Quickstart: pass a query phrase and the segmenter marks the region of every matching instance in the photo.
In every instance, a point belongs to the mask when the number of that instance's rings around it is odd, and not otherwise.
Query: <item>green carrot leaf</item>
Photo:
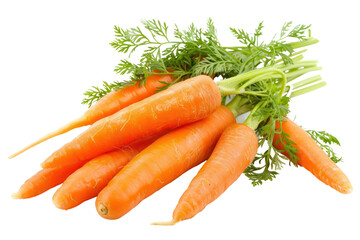
[[[340,157],[336,154],[331,146],[333,144],[340,146],[340,143],[338,139],[334,136],[327,132],[323,131],[308,130],[306,131],[318,144],[327,154],[332,161],[336,163],[342,161],[342,157]]]

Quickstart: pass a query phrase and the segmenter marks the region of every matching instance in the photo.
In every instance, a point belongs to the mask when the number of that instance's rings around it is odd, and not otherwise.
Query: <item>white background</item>
[[[360,239],[359,226],[360,179],[359,174],[359,73],[359,13],[354,1],[210,1],[162,1],[0,1],[0,90],[1,121],[0,156],[1,211],[0,239],[187,239]],[[323,69],[320,74],[328,84],[325,88],[293,100],[291,106],[296,122],[309,129],[326,130],[338,137],[343,146],[336,151],[345,159],[339,165],[352,181],[355,191],[349,195],[343,195],[320,182],[304,169],[286,166],[275,180],[254,188],[243,175],[219,198],[194,218],[171,227],[151,226],[151,222],[169,220],[179,198],[199,168],[195,168],[147,199],[121,219],[113,221],[102,219],[96,212],[93,199],[72,210],[64,211],[55,208],[51,201],[52,195],[56,189],[52,189],[38,197],[26,200],[13,200],[10,196],[29,177],[40,169],[39,164],[55,150],[85,129],[78,129],[48,141],[9,161],[7,156],[32,141],[84,112],[86,107],[80,104],[83,92],[93,85],[100,85],[103,80],[109,81],[123,79],[112,71],[121,56],[107,44],[114,39],[113,26],[132,27],[140,24],[140,20],[156,18],[183,28],[193,22],[198,26],[205,26],[208,17],[213,18],[221,41],[226,44],[236,44],[227,27],[237,27],[252,31],[261,20],[265,21],[265,34],[270,37],[279,30],[284,22],[292,20],[296,23],[313,24],[312,35],[320,40],[319,44],[311,47],[306,55],[308,59],[318,59]]]

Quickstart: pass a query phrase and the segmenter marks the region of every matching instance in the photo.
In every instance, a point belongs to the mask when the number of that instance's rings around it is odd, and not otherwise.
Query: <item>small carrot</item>
[[[57,208],[66,210],[77,206],[87,200],[97,196],[98,194],[108,183],[131,159],[142,150],[156,140],[156,137],[153,137],[122,147],[112,152],[101,155],[93,159],[77,170],[67,178],[61,186],[55,193],[53,197],[53,202]]]
[[[174,180],[188,170],[202,162],[209,157],[218,139],[225,128],[236,121],[232,113],[228,108],[221,106],[208,117],[194,123],[183,126],[161,137],[148,147],[141,152],[124,167],[109,183],[99,194],[96,200],[96,209],[101,216],[107,219],[114,219],[119,218],[131,210],[143,200],[155,192]]]
[[[38,172],[33,176],[27,180],[25,182],[16,193],[12,194],[12,197],[16,199],[24,199],[33,197],[39,195],[44,192],[60,184],[71,174],[83,165],[83,163],[77,163],[77,164],[65,166],[65,167],[43,169]]]
[[[204,118],[210,115],[221,103],[221,94],[215,82],[209,76],[202,75],[180,82],[163,91],[149,97],[139,102],[133,104],[106,118],[99,120],[79,136],[56,151],[41,164],[43,168],[62,166],[83,161],[87,161],[101,154],[114,150],[114,147],[119,147],[130,143],[136,140],[187,124]]]
[[[216,145],[214,150],[209,159],[206,161],[181,197],[173,213],[173,220],[168,222],[153,223],[156,225],[172,225],[180,221],[192,218],[209,204],[219,197],[227,188],[239,178],[241,174],[253,160],[257,152],[258,146],[258,140],[254,130],[244,124],[240,124],[234,123],[225,129]]]
[[[281,127],[279,122],[277,122],[276,128],[278,129],[282,127],[283,132],[289,135],[289,139],[294,142],[296,147],[298,151],[297,156],[298,158],[297,163],[306,169],[310,172],[321,181],[326,184],[338,191],[342,193],[351,193],[353,188],[348,178],[341,170],[327,155],[308,133],[301,128],[292,121],[286,117],[286,121],[282,121]],[[273,145],[278,149],[284,151],[284,147],[280,140],[279,133],[274,135]],[[289,158],[289,155],[286,151],[282,153]]]
[[[127,87],[118,91],[113,91],[109,93],[103,97],[80,117],[76,119],[56,130],[44,136],[8,157],[12,158],[41,143],[49,139],[67,132],[73,129],[84,126],[90,125],[103,118],[109,116],[126,107],[132,104],[148,97],[154,94],[158,88],[164,86],[164,82],[169,83],[173,81],[170,75],[152,75],[146,79],[146,84],[139,86],[139,83],[133,86]]]

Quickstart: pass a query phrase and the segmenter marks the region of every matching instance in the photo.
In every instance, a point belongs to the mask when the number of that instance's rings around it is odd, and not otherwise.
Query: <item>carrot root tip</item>
[[[46,162],[42,162],[40,165],[41,168],[48,168],[48,167]]]
[[[27,146],[8,157],[10,159],[11,159],[17,156],[31,148],[49,139],[59,135],[67,132],[75,128],[87,125],[88,124],[86,120],[87,120],[85,116],[80,117],[70,122],[56,130],[42,137],[36,141],[28,145]]]
[[[349,186],[348,187],[344,189],[343,193],[348,194],[352,193],[353,189],[353,188],[351,185]]]
[[[108,208],[104,205],[103,204],[99,204],[98,208],[98,212],[103,215],[107,215],[108,213]]]
[[[17,192],[12,194],[11,193],[11,197],[14,199],[21,199],[21,194]]]
[[[172,219],[174,220],[163,222],[154,222],[150,224],[152,225],[157,225],[166,226],[170,226],[174,225],[179,221]]]
[[[53,197],[53,203],[55,206],[56,207],[59,209],[66,210],[63,206],[63,205],[59,199],[55,197]]]

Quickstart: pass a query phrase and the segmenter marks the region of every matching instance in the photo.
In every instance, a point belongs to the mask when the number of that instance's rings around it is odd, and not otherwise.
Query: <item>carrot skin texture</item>
[[[84,114],[84,118],[87,119],[89,125],[105,117],[109,116],[126,107],[132,104],[140,101],[154,94],[158,88],[162,87],[166,84],[160,82],[164,82],[168,83],[172,82],[171,75],[150,75],[146,80],[146,84],[139,86],[139,82],[136,85],[127,87],[118,91],[113,91],[103,97],[96,103]]]
[[[146,84],[141,86],[138,84],[122,89],[118,91],[113,91],[109,93],[103,97],[96,103],[91,107],[80,117],[70,122],[56,130],[44,136],[15,153],[8,158],[12,158],[41,143],[49,139],[67,132],[73,129],[85,126],[90,125],[101,119],[111,115],[124,108],[134,103],[144,99],[154,94],[158,88],[164,86],[164,82],[169,83],[173,81],[170,75],[152,75],[146,79]]]
[[[66,178],[83,165],[83,163],[79,163],[77,164],[59,168],[51,168],[43,169],[38,172],[30,178],[24,182],[24,183],[17,192],[12,195],[13,198],[18,199],[24,199],[34,197],[62,183]]]
[[[221,103],[221,94],[215,82],[208,76],[201,75],[176,84],[163,91],[131,105],[106,118],[100,120],[93,124],[90,128],[55,152],[41,164],[43,168],[62,166],[82,161],[87,161],[101,154],[114,150],[114,148],[129,144],[135,140],[149,136],[193,122],[204,118],[210,115]]]
[[[136,206],[143,200],[155,192],[174,180],[188,170],[202,162],[209,157],[215,145],[223,130],[229,125],[235,122],[235,118],[230,110],[222,106],[208,117],[191,124],[183,126],[163,136],[141,152],[124,167],[109,183],[99,194],[96,200],[96,209],[101,216],[107,219],[115,219],[120,218]]]
[[[320,147],[311,137],[310,135],[299,126],[289,119],[287,117],[285,121],[282,122],[282,128],[285,133],[289,134],[291,140],[296,144],[295,147],[300,151],[296,154],[298,157],[298,164],[306,169],[310,172],[317,178],[324,183],[328,185],[341,193],[351,193],[353,188],[348,178],[342,171],[327,155]],[[274,146],[279,150],[284,150],[283,144],[279,141],[280,137],[278,134],[275,134],[273,142]],[[289,154],[286,152],[282,153],[289,158]],[[280,123],[277,123],[276,128],[280,128]]]
[[[67,210],[77,206],[83,202],[97,196],[98,194],[119,171],[137,154],[146,147],[156,140],[156,136],[151,138],[128,145],[112,152],[101,155],[91,160],[68,177],[61,186],[55,193],[53,197],[53,202],[55,206],[61,209]]]
[[[247,167],[253,160],[256,155],[258,147],[258,140],[254,131],[249,127],[243,124],[235,123],[225,129],[216,145],[214,150],[209,159],[206,161],[181,197],[173,213],[173,220],[169,223],[173,224],[180,221],[192,218],[209,204],[218,198],[230,185],[236,181]]]

